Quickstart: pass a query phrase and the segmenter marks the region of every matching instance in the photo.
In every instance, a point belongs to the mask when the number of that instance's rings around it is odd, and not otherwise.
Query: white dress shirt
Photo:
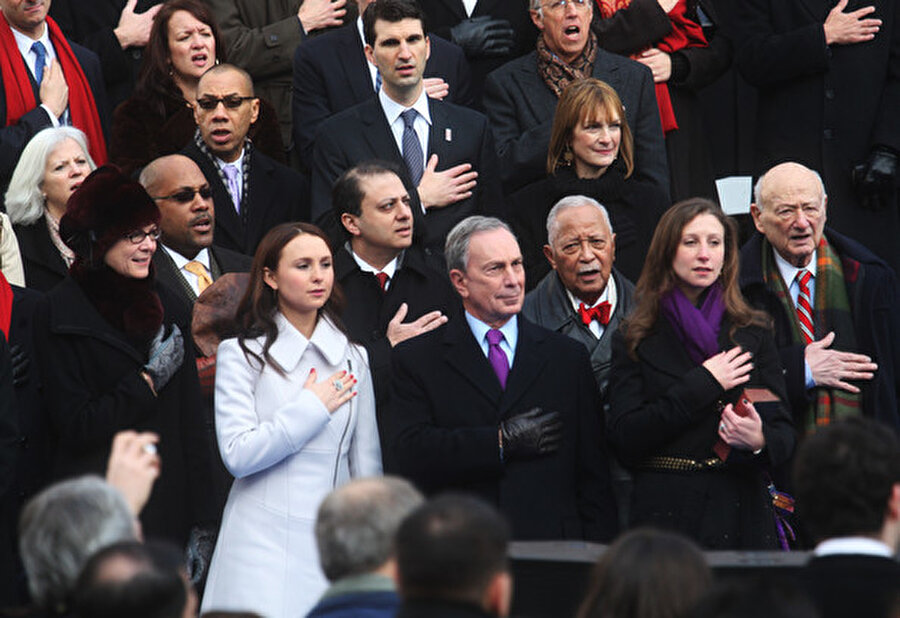
[[[199,286],[199,279],[197,275],[185,269],[185,265],[192,261],[200,262],[206,269],[212,279],[209,251],[207,248],[202,248],[194,258],[190,260],[167,246],[160,243],[160,245],[172,259],[179,271],[181,275],[191,287],[198,297],[200,293]]]
[[[793,306],[796,310],[799,294],[799,284],[796,278],[798,273],[802,270],[807,270],[812,274],[807,284],[809,290],[811,307],[815,310],[815,297],[817,266],[817,252],[814,252],[808,265],[804,267],[796,267],[785,260],[778,252],[773,250],[773,252],[778,270],[790,294]],[[805,384],[807,389],[813,388],[816,384],[808,364],[804,359],[804,364]]]
[[[616,309],[617,301],[617,290],[613,276],[611,273],[604,291],[594,304],[586,308],[590,309],[606,301],[610,303],[610,317]],[[596,320],[592,320],[588,326],[589,331],[599,340],[607,328]],[[576,314],[576,319],[581,320],[578,310],[582,302],[578,299],[566,288],[566,293],[573,308]]]
[[[33,44],[37,41],[26,35],[11,27],[12,32],[19,50],[32,76],[36,79],[36,67],[37,55],[32,49]],[[49,36],[49,28],[44,24],[43,34],[37,40],[41,42],[46,51],[45,71],[48,70],[52,63],[57,62],[57,57]],[[47,105],[40,103],[40,105],[47,113],[54,127],[58,127],[61,123],[61,119],[56,117]],[[67,117],[67,112],[63,111],[63,118]]]

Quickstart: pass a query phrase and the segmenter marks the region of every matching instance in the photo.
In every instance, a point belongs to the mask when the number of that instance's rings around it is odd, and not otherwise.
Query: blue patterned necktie
[[[45,47],[40,41],[36,41],[31,47],[31,51],[35,53],[36,57],[35,68],[35,77],[37,85],[40,86],[43,78],[44,68],[45,70],[47,52]]]
[[[424,168],[424,157],[418,135],[414,128],[414,123],[417,117],[418,113],[415,109],[408,109],[401,114],[404,124],[404,130],[402,136],[402,155],[408,169],[413,184],[417,186],[423,174]]]

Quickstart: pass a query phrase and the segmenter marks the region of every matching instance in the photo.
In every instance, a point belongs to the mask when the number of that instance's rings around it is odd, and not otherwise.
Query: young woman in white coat
[[[317,228],[304,222],[277,225],[261,241],[252,265],[250,285],[238,308],[238,337],[223,341],[218,349],[215,400],[216,430],[222,458],[235,479],[227,501],[201,610],[246,610],[272,618],[305,616],[328,585],[320,569],[313,529],[319,503],[329,491],[353,477],[379,475],[382,469],[371,378],[365,349],[349,342],[337,319],[340,293],[334,289],[333,259],[325,235]]]

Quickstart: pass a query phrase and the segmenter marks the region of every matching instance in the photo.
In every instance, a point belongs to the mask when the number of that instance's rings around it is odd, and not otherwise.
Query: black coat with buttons
[[[777,545],[771,502],[766,488],[765,471],[786,463],[793,453],[796,438],[787,405],[782,369],[771,331],[753,326],[737,329],[732,338],[727,317],[722,324],[719,337],[720,351],[739,345],[752,353],[754,368],[745,387],[766,388],[779,398],[780,402],[754,404],[762,420],[766,445],[759,455],[733,448],[724,467],[712,471],[688,472],[649,470],[642,465],[649,457],[664,456],[698,460],[713,459],[722,404],[736,402],[744,387],[725,390],[707,369],[691,360],[668,319],[660,316],[653,330],[637,345],[637,361],[629,356],[621,328],[613,337],[613,362],[610,381],[610,412],[607,418],[609,440],[620,460],[635,473],[631,525],[649,525],[682,532],[708,549],[775,549]]]

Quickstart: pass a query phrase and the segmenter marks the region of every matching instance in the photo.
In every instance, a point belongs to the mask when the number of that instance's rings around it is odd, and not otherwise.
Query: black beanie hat
[[[147,225],[159,222],[160,214],[158,208],[141,184],[126,175],[113,165],[104,165],[91,173],[68,200],[66,212],[60,220],[60,237],[75,253],[79,261],[97,264],[111,247],[128,233],[141,229]]]

